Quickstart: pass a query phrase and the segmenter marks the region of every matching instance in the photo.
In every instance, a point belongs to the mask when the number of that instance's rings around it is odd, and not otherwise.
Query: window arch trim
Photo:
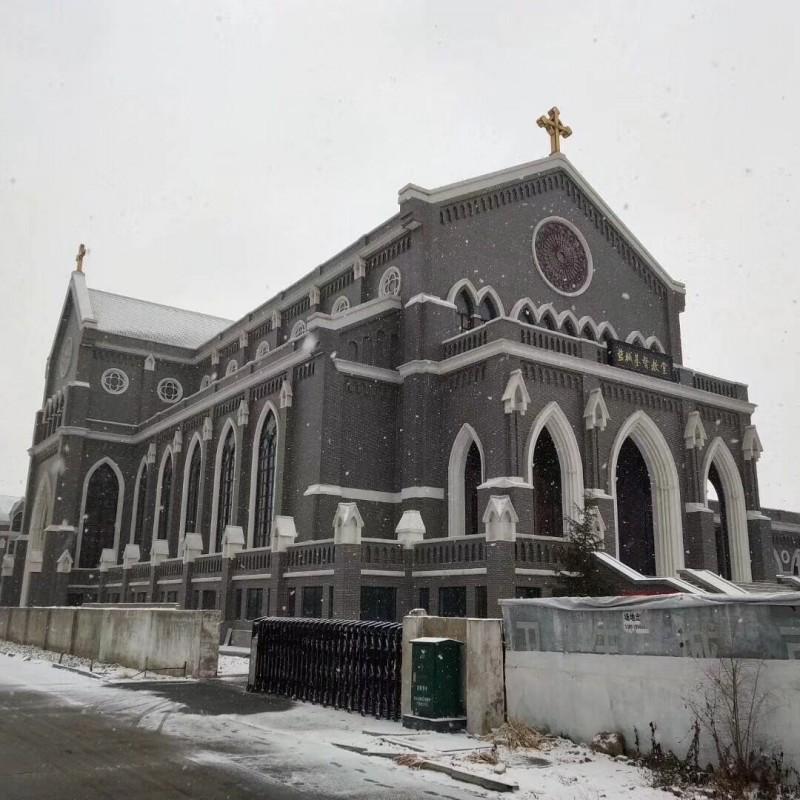
[[[258,473],[259,459],[259,446],[262,432],[270,413],[274,416],[276,425],[275,440],[275,476],[272,489],[273,496],[272,500],[273,520],[275,516],[275,501],[277,490],[277,472],[280,449],[282,444],[279,411],[269,399],[264,405],[260,413],[255,430],[252,445],[250,476],[250,490],[248,508],[247,547],[254,548]],[[268,534],[268,541],[267,546],[271,546],[271,530]]]
[[[114,532],[114,541],[113,548],[116,556],[118,556],[124,502],[125,484],[122,472],[114,460],[109,457],[104,457],[92,465],[84,477],[78,529],[77,533],[76,552],[74,564],[80,564],[80,560],[88,487],[92,476],[102,465],[107,464],[115,474],[118,484],[118,493]]]

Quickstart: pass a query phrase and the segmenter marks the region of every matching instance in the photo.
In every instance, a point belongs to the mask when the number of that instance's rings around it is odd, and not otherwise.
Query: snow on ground
[[[666,800],[674,795],[650,787],[648,773],[626,760],[615,760],[563,739],[549,740],[547,749],[509,752],[501,747],[498,752],[507,769],[498,776],[491,766],[467,761],[469,754],[491,747],[489,742],[461,733],[410,732],[398,723],[308,704],[244,693],[244,676],[248,659],[227,655],[220,658],[221,683],[204,685],[210,690],[206,701],[198,698],[206,691],[201,681],[124,681],[123,668],[112,665],[92,665],[106,680],[94,680],[82,674],[53,669],[49,661],[57,661],[59,655],[0,641],[0,656],[0,672],[4,678],[59,697],[62,701],[126,718],[130,723],[190,741],[193,748],[192,760],[249,769],[277,778],[284,783],[323,793],[327,797],[369,797],[372,785],[376,796],[421,797],[432,795],[453,799],[501,797],[499,793],[456,781],[445,775],[398,765],[391,758],[356,753],[338,746],[361,747],[372,753],[412,754],[519,785],[518,791],[504,796],[528,800],[597,800],[627,797],[639,800]],[[89,668],[86,660],[76,659],[70,665]]]

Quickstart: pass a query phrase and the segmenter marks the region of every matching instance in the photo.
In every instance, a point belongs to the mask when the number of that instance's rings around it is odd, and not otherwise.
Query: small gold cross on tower
[[[83,273],[83,261],[87,251],[84,244],[81,243],[77,254],[75,259],[76,261],[76,271]]]
[[[545,129],[550,136],[551,146],[551,155],[560,152],[560,137],[567,138],[572,134],[572,129],[568,126],[562,124],[559,117],[560,113],[558,107],[552,107],[546,116],[541,116],[537,121],[538,126]]]

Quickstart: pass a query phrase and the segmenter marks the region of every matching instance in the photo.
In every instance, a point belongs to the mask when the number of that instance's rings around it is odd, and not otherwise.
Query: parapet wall
[[[24,608],[0,607],[0,638],[20,644],[28,644],[54,651],[143,670],[170,670],[179,675],[185,664],[186,675],[202,678],[215,676],[217,669],[219,633],[222,614],[218,611],[180,610],[157,608],[98,608],[36,607]]]

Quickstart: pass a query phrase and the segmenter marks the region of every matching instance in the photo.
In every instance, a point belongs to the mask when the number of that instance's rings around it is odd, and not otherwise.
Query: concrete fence
[[[181,674],[185,663],[186,675],[197,677],[213,677],[217,671],[219,632],[222,617],[219,611],[196,611],[153,608],[6,607],[0,609],[0,639],[20,644],[26,644],[57,652],[143,670],[169,670],[170,674]]]

